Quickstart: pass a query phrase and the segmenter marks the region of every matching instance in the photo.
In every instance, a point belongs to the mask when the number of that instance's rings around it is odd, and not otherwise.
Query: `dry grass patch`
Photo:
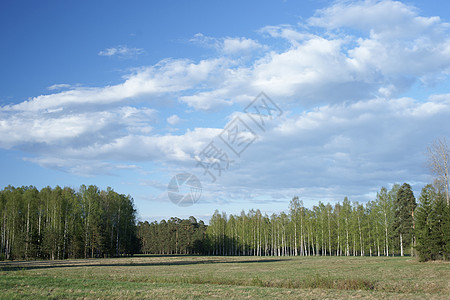
[[[138,256],[129,258],[72,260],[58,261],[0,262],[0,295],[5,297],[46,298],[50,297],[99,298],[177,298],[192,299],[218,297],[223,298],[263,297],[274,298],[350,298],[354,297],[399,298],[420,298],[445,299],[450,293],[450,263],[420,263],[410,258],[362,257],[221,257],[199,256]]]

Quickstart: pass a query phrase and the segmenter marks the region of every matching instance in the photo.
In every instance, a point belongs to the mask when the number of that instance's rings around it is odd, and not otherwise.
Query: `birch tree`
[[[430,170],[436,177],[438,185],[441,185],[446,197],[447,205],[450,205],[450,195],[449,197],[450,189],[450,151],[450,144],[448,140],[444,137],[435,140],[433,144],[428,148],[428,165]]]

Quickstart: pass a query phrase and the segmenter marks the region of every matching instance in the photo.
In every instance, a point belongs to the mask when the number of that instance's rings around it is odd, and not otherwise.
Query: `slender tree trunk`
[[[332,256],[331,241],[331,234],[330,217],[330,212],[328,208],[328,238],[329,242],[328,240],[329,251],[329,255]]]
[[[296,256],[298,255],[297,248],[297,230],[296,217],[294,220],[294,243],[295,251],[294,255]]]
[[[341,248],[340,241],[340,224],[339,217],[338,215],[337,228],[337,244],[336,255],[339,256],[341,255],[341,250],[340,246]]]
[[[402,233],[400,233],[400,246],[401,254],[402,258],[404,256],[403,243]]]
[[[120,255],[120,248],[119,246],[120,238],[119,234],[120,230],[120,217],[121,214],[120,203],[119,206],[117,218],[116,235],[116,256],[119,257]]]
[[[358,215],[358,225],[359,231],[360,247],[360,252],[361,250],[360,256],[364,256],[364,250],[362,238],[362,232],[361,228],[360,219]]]
[[[325,248],[324,243],[324,235],[323,222],[322,220],[321,236],[321,240],[322,244],[321,245],[321,256],[324,256],[324,252]],[[326,253],[325,254],[326,256]]]
[[[350,256],[349,241],[349,236],[348,223],[348,219],[346,219],[346,256]]]
[[[27,216],[26,233],[26,244],[25,257],[28,261],[29,242],[30,242],[29,230],[30,226],[30,203],[28,203],[27,208]]]
[[[303,207],[301,208],[300,221],[301,221],[300,224],[301,228],[300,229],[300,241],[301,251],[301,255],[304,256],[305,254],[304,244],[303,227]]]
[[[412,215],[413,227],[413,233],[411,247],[411,256],[416,256],[415,253],[416,242],[415,229],[415,225],[414,210],[412,210],[411,215]]]
[[[2,235],[1,244],[0,255],[4,250],[6,256],[6,208],[3,214],[3,222]]]
[[[389,248],[388,231],[387,216],[386,212],[384,212],[385,222],[385,242],[386,252],[386,256],[389,256]]]
[[[67,248],[66,250],[67,244],[67,231],[68,227],[67,214],[68,214],[66,210],[66,212],[64,224],[64,229],[63,246],[63,253],[62,258],[64,259],[66,258]]]
[[[371,236],[372,236],[371,233],[370,224],[371,226],[370,221],[368,225],[369,225],[368,231],[369,229],[369,254],[370,258],[372,255],[372,247],[373,245],[371,241],[372,241]]]

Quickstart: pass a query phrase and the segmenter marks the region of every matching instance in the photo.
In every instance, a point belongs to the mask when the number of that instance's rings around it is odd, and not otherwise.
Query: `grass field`
[[[358,257],[226,257],[200,256],[136,256],[129,258],[52,261],[0,262],[0,297],[5,299],[26,298],[158,298],[170,299],[175,298],[193,299],[200,298],[314,298],[331,298],[449,299],[450,291],[450,263],[439,262],[421,263],[412,258]]]

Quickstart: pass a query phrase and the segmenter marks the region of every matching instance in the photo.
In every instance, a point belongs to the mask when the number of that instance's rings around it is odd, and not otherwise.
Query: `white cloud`
[[[233,103],[229,100],[225,99],[228,95],[227,96],[228,90],[217,90],[206,92],[199,92],[193,95],[185,96],[180,97],[180,101],[181,101],[198,110],[206,110],[204,111],[221,108],[225,106],[229,106]]]
[[[281,38],[289,42],[289,47],[269,50],[253,39],[243,38],[213,38],[198,34],[193,38],[196,42],[207,44],[220,50],[217,57],[205,59],[198,62],[180,59],[164,60],[153,66],[138,69],[127,77],[122,84],[92,88],[79,87],[53,94],[38,96],[18,104],[5,107],[1,110],[34,111],[79,105],[103,105],[118,104],[140,97],[173,97],[197,110],[215,110],[252,97],[263,90],[281,102],[296,103],[309,107],[326,103],[337,103],[371,98],[375,96],[396,97],[418,81],[429,85],[448,75],[450,64],[450,41],[448,37],[448,25],[435,18],[425,18],[418,16],[415,9],[400,3],[387,1],[376,2],[368,1],[348,4],[339,3],[319,12],[308,21],[310,25],[298,27],[286,25],[264,27],[261,31],[268,34],[273,38]],[[245,50],[253,51],[260,49],[264,55],[252,61],[223,56],[227,53],[239,53]],[[369,28],[366,35],[358,36],[340,32],[338,26]],[[307,26],[324,26],[337,34],[317,34]],[[385,20],[388,10],[400,17],[392,19]],[[390,38],[393,28],[400,28],[395,39]],[[367,16],[366,25],[360,27],[358,20]],[[383,26],[388,21],[390,28]],[[347,9],[354,13],[346,14]]]
[[[366,1],[364,2],[339,2],[327,9],[318,12],[315,17],[308,20],[307,26],[302,25],[298,27],[290,25],[266,26],[259,31],[272,37],[284,39],[289,43],[287,48],[279,48],[269,51],[261,58],[254,61],[252,65],[243,65],[223,72],[221,81],[211,90],[198,92],[192,95],[184,95],[179,99],[198,110],[208,110],[234,102],[239,98],[248,98],[262,90],[268,93],[279,101],[290,103],[297,103],[307,107],[329,103],[338,103],[368,99],[375,96],[388,97],[396,97],[408,89],[419,80],[424,85],[434,84],[447,77],[450,66],[450,41],[448,37],[449,26],[436,17],[426,18],[418,16],[415,8],[397,2],[385,1]],[[218,49],[222,49],[222,40],[208,37],[198,34],[195,39]],[[330,31],[321,35],[310,29],[315,26],[324,27]],[[356,36],[350,31],[346,31],[345,27],[363,30],[363,36]],[[394,14],[398,18],[390,18],[390,13]]]
[[[47,157],[43,157],[31,158],[24,158],[25,161],[29,161],[37,164],[42,167],[55,169],[64,172],[86,177],[92,177],[98,175],[114,175],[115,171],[120,170],[126,169],[131,170],[139,170],[140,166],[132,165],[115,164],[99,161],[91,161],[88,163],[83,159],[60,158],[52,156],[53,157]]]
[[[182,134],[174,135],[163,132],[158,121],[159,109],[172,109],[171,104],[159,104],[173,98],[184,109],[196,114],[205,125],[210,117],[205,111],[218,111],[222,108],[241,110],[262,90],[287,111],[281,123],[264,133],[224,175],[217,190],[211,191],[211,198],[262,197],[279,193],[278,198],[300,192],[304,195],[320,194],[324,197],[351,195],[364,195],[383,184],[398,181],[427,181],[423,166],[424,152],[429,142],[437,136],[446,134],[450,124],[450,94],[435,95],[422,102],[411,98],[402,98],[401,94],[419,81],[426,83],[448,78],[450,55],[449,25],[434,17],[421,17],[415,8],[398,2],[386,1],[366,1],[361,2],[340,2],[320,11],[302,26],[286,25],[264,27],[261,31],[270,41],[279,41],[270,47],[250,38],[213,38],[198,34],[192,40],[218,50],[213,57],[196,62],[184,59],[168,59],[151,66],[136,69],[119,84],[92,88],[55,85],[49,89],[55,93],[35,97],[16,104],[0,107],[0,147],[19,149],[29,154],[29,160],[42,166],[84,175],[113,172],[118,169],[132,168],[139,162],[151,161],[163,166],[165,171],[185,167],[196,169],[193,156],[222,131],[218,128],[181,129]],[[174,126],[193,115],[171,114],[165,121]],[[103,55],[124,55],[133,51],[116,48],[105,49]]]
[[[298,45],[280,53],[273,52],[255,63],[252,75],[251,84],[258,87],[275,97],[281,97],[289,99],[294,99],[310,106],[318,103],[337,102],[359,99],[370,96],[369,92],[379,86],[378,77],[359,71],[342,51],[343,40],[329,40],[316,36]]]
[[[70,84],[55,84],[50,86],[46,89],[53,91],[53,90],[57,90],[68,89],[72,87]]]
[[[240,161],[220,179],[224,186],[231,188],[245,187],[251,189],[288,191],[295,188],[302,189],[302,196],[309,198],[327,196],[316,191],[329,191],[335,200],[341,200],[345,195],[363,197],[369,191],[374,191],[383,185],[403,181],[426,183],[429,179],[425,163],[425,154],[426,148],[436,136],[447,135],[450,127],[450,94],[432,97],[423,103],[410,98],[388,99],[376,99],[348,104],[330,105],[319,107],[312,111],[290,116],[278,124],[275,128],[262,134],[262,138],[244,152]]]
[[[136,169],[136,163],[127,165],[131,162],[153,161],[157,163],[182,165],[190,167],[195,166],[194,154],[201,150],[214,137],[220,133],[221,129],[205,128],[197,128],[193,130],[187,130],[183,135],[155,135],[127,133],[119,136],[111,136],[107,139],[102,139],[103,131],[94,132],[90,142],[86,143],[89,137],[78,138],[72,143],[47,145],[28,151],[34,155],[25,159],[34,162],[44,167],[56,169],[84,176],[103,174],[113,174],[116,170],[129,169]]]
[[[167,93],[178,92],[194,88],[198,84],[207,82],[212,72],[221,67],[226,61],[219,59],[202,60],[197,64],[187,60],[168,60],[162,61],[154,66],[143,68],[128,76],[123,83],[115,85],[95,88],[79,88],[52,94],[38,96],[18,104],[5,106],[0,109],[4,111],[37,111],[64,106],[76,106],[89,104],[94,105],[106,105],[117,103],[125,102],[132,98],[147,96],[155,96]]]
[[[258,42],[250,38],[238,37],[215,38],[203,35],[202,33],[196,33],[190,41],[207,47],[216,49],[219,52],[225,54],[249,54],[255,51],[263,49],[267,49],[267,46],[262,45]]]
[[[241,154],[241,158],[236,158],[224,144],[221,148],[234,161],[228,169],[223,171],[214,184],[210,183],[211,177],[203,172],[202,168],[195,165],[193,155],[202,150],[209,141],[220,133],[221,129],[197,129],[178,136],[131,137],[102,149],[101,156],[108,157],[123,150],[130,151],[123,157],[140,157],[165,162],[165,168],[175,174],[181,170],[196,174],[202,182],[205,191],[202,202],[233,201],[264,198],[268,203],[276,198],[288,199],[297,194],[308,201],[341,201],[347,195],[353,200],[364,201],[372,199],[371,195],[382,186],[404,181],[421,184],[429,181],[425,165],[425,149],[436,136],[446,135],[450,124],[450,94],[432,96],[423,102],[409,98],[387,99],[380,98],[352,103],[322,106],[310,111],[297,114],[287,112],[285,117],[265,132],[258,132],[259,139]],[[80,153],[84,153],[88,149],[80,149]],[[150,153],[159,155],[150,158]]]
[[[175,125],[181,121],[181,118],[178,116],[174,114],[167,118],[167,122],[171,125]]]
[[[118,128],[129,131],[149,132],[150,124],[155,118],[155,110],[147,108],[121,107],[106,111],[97,111],[74,113],[65,113],[63,109],[37,114],[25,112],[12,114],[8,113],[0,113],[1,118],[0,123],[0,147],[5,148],[18,147],[25,145],[41,144],[42,148],[45,144],[50,147],[67,146],[73,144],[83,145],[84,144],[94,142],[99,139],[112,138],[124,132],[117,131]]]
[[[98,53],[99,56],[103,56],[114,57],[112,56],[123,58],[131,58],[144,53],[144,49],[140,48],[127,48],[129,47],[122,45],[118,45],[120,46],[108,48],[103,50]]]
[[[223,52],[226,53],[232,54],[236,53],[240,53],[259,49],[264,48],[264,47],[257,42],[251,39],[245,38],[227,38],[223,40]]]
[[[284,25],[273,26],[273,25],[263,27],[260,31],[263,34],[267,34],[271,37],[278,38],[283,38],[291,42],[291,43],[295,43],[313,37],[314,35],[309,33],[303,32],[299,32],[294,26],[286,24],[282,24]]]
[[[418,11],[415,7],[396,1],[376,1],[368,0],[356,2],[339,2],[332,6],[319,11],[307,21],[309,25],[323,27],[331,31],[346,32],[346,28],[361,30],[364,36],[353,39],[358,45],[348,50],[348,56],[354,64],[366,73],[372,70],[379,70],[382,76],[398,86],[396,90],[403,90],[411,85],[407,78],[419,79],[426,84],[431,77],[436,77],[442,72],[448,72],[450,65],[450,42],[448,38],[448,31],[450,24],[444,22],[438,17],[423,17],[418,15]]]
[[[322,189],[334,193],[353,195],[366,192],[371,188],[397,181],[425,181],[424,154],[426,147],[433,137],[445,134],[450,125],[450,95],[434,96],[424,103],[407,98],[389,100],[385,99],[375,99],[347,105],[323,106],[312,111],[290,116],[266,133],[261,133],[257,143],[248,148],[241,158],[218,181],[231,190],[240,190],[243,184],[249,189],[278,189],[282,193],[295,189],[301,189],[312,198],[313,190]],[[148,160],[163,162],[174,167],[184,165],[192,172],[201,173],[202,168],[196,168],[193,156],[204,148],[206,144],[220,133],[221,129],[199,128],[181,135],[150,136],[134,135],[119,137],[108,143],[70,149],[61,149],[60,156],[78,160],[85,159],[96,161],[101,158],[121,161],[133,159],[137,161]],[[204,176],[203,181],[209,178]]]
[[[440,26],[442,22],[439,17],[422,17],[418,15],[418,10],[413,6],[408,5],[398,1],[393,1],[385,0],[381,1],[371,0],[347,2],[339,2],[327,8],[318,11],[315,16],[308,20],[308,25],[323,27],[330,29],[352,28],[361,30],[372,35],[383,35],[384,37],[405,39],[403,38],[414,38],[423,33],[431,33],[436,30],[436,26]]]

